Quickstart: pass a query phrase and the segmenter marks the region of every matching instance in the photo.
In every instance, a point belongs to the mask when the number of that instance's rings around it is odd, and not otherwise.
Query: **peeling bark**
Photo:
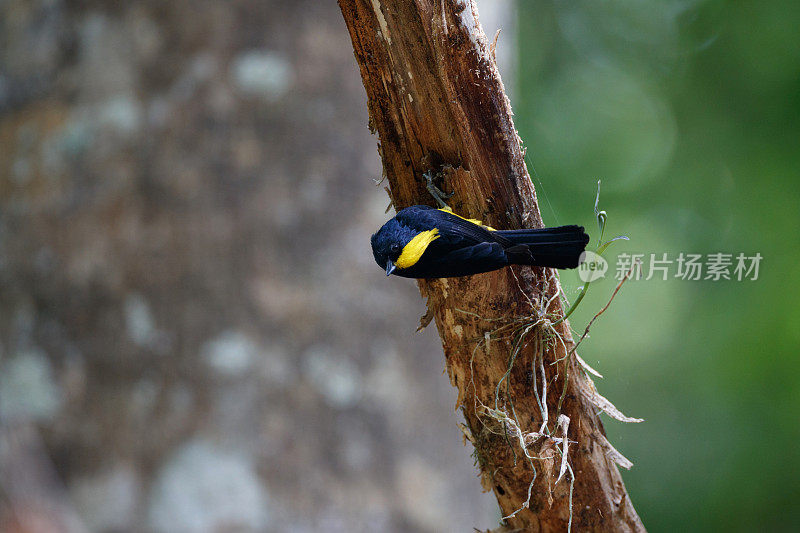
[[[567,322],[555,323],[563,315],[557,275],[552,269],[516,267],[470,277],[418,282],[441,336],[450,381],[458,390],[457,408],[461,408],[467,425],[462,429],[474,446],[484,487],[494,492],[510,530],[565,531],[570,524],[576,531],[645,531],[623,486],[611,447],[590,398],[594,387],[570,351],[573,343]],[[392,2],[377,0],[339,0],[367,93],[371,127],[380,136],[379,148],[395,208],[432,203],[422,173],[442,169],[441,188],[455,193],[449,203],[458,214],[479,219],[496,228],[542,227],[536,196],[524,162],[524,151],[511,119],[512,113],[488,42],[480,27],[472,0],[424,0]],[[570,508],[570,479],[575,478]]]

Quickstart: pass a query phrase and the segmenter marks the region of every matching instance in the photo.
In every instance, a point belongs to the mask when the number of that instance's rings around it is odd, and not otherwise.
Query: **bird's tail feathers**
[[[579,265],[580,257],[589,241],[589,237],[581,226],[571,225],[549,228],[517,230],[505,230],[497,231],[498,235],[510,241],[514,245],[505,249],[506,254],[511,264],[521,264],[557,268],[575,268]]]

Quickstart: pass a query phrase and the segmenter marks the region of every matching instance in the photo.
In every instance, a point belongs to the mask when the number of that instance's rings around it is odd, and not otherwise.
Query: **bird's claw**
[[[428,191],[442,209],[443,208],[449,209],[448,204],[444,200],[451,198],[455,193],[446,193],[436,186],[433,181],[434,180],[434,176],[433,172],[429,171],[423,174],[426,180],[426,186]]]

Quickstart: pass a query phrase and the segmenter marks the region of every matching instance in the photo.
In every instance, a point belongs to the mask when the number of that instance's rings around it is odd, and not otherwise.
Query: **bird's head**
[[[412,241],[418,232],[401,224],[395,217],[381,227],[379,231],[372,235],[371,240],[372,249],[374,257],[378,265],[385,269],[387,276],[389,275],[398,267],[397,262],[407,244]]]

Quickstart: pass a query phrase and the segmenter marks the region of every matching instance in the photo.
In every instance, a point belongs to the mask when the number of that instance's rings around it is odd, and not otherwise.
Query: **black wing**
[[[413,278],[431,278],[456,277],[477,274],[494,270],[501,268],[509,264],[503,248],[499,243],[492,243],[484,242],[473,245],[447,250],[447,246],[439,244],[443,239],[434,240],[429,249],[434,253],[426,253],[418,263],[408,269],[396,269],[395,274],[399,276]]]
[[[438,228],[440,237],[438,245],[447,244],[455,248],[467,247],[482,243],[500,243],[504,248],[514,245],[511,241],[494,232],[488,230],[482,226],[473,223],[450,212],[432,208],[428,206],[412,206],[401,211],[397,216],[399,221],[418,231],[423,231]]]

